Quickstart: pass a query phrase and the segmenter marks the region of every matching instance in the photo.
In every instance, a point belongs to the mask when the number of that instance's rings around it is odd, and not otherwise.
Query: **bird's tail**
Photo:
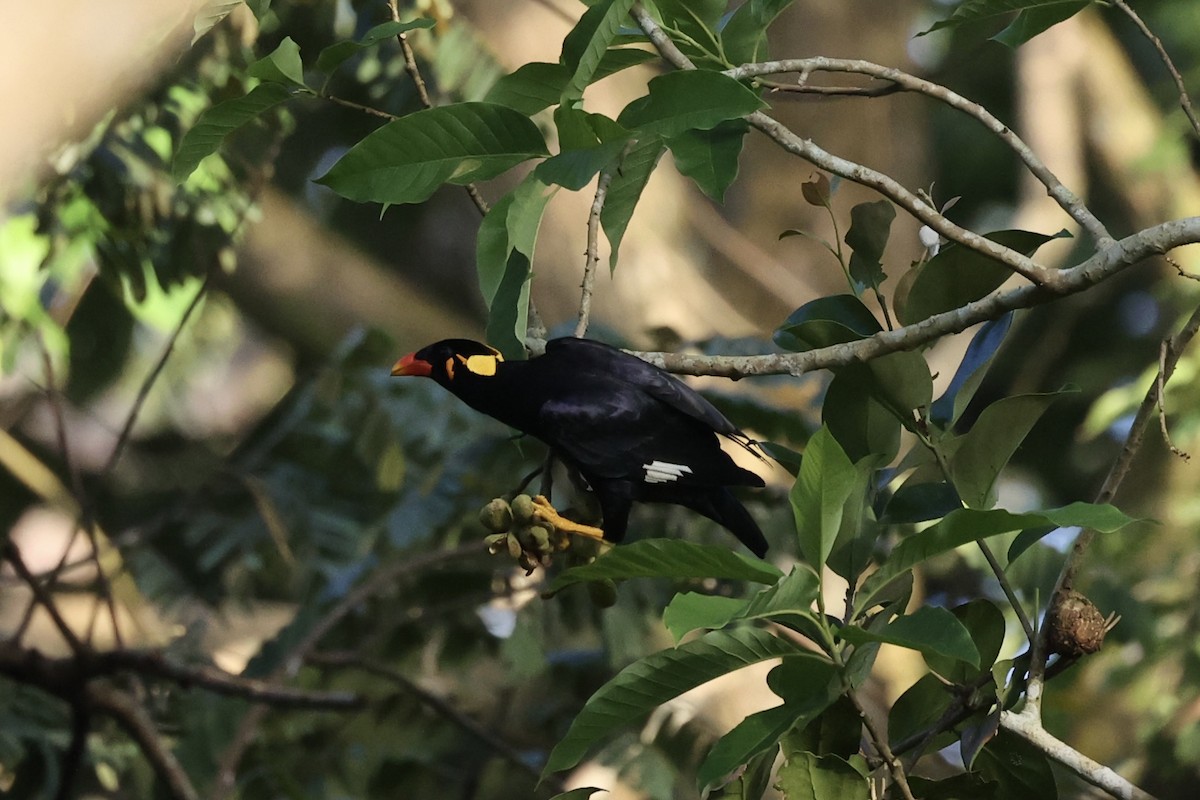
[[[713,487],[702,494],[693,487],[689,487],[691,491],[661,498],[657,502],[669,502],[687,507],[718,523],[728,530],[753,553],[760,558],[764,557],[768,549],[768,544],[760,528],[748,511],[729,489],[724,487]]]

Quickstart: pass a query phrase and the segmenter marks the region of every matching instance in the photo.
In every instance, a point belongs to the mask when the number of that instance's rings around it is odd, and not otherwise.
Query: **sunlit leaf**
[[[647,136],[638,139],[637,143],[627,152],[610,184],[607,200],[601,214],[601,224],[610,246],[610,270],[616,270],[620,245],[635,208],[647,183],[665,148],[658,137]]]
[[[570,568],[559,575],[550,585],[549,591],[553,592],[582,581],[609,579],[617,580],[642,577],[664,577],[678,579],[716,578],[773,584],[784,575],[770,563],[735,552],[727,548],[671,539],[648,539],[616,547],[590,564]]]
[[[285,37],[273,52],[251,64],[247,70],[248,76],[266,81],[304,87],[303,67],[299,47],[290,37]]]
[[[951,477],[960,496],[966,505],[973,508],[988,508],[995,503],[995,484],[1001,472],[1045,410],[1063,393],[1017,395],[1003,398],[985,408],[973,426],[963,437],[949,464]]]
[[[820,569],[825,563],[840,530],[845,507],[857,483],[854,466],[829,430],[823,427],[809,439],[799,474],[789,496],[792,504],[801,553],[812,568]]]
[[[331,73],[347,60],[363,50],[384,41],[411,30],[432,28],[437,22],[432,19],[421,18],[403,22],[388,21],[369,29],[358,41],[339,41],[325,47],[319,54],[315,63],[316,69],[327,74]]]
[[[791,757],[780,770],[778,784],[785,797],[809,800],[870,800],[870,782],[845,760],[836,756],[819,757],[809,753],[800,753]]]
[[[183,138],[175,155],[172,166],[172,174],[177,181],[183,181],[191,174],[203,159],[217,150],[228,135],[272,108],[292,98],[295,94],[294,90],[280,83],[262,83],[245,95],[222,102],[207,109]]]
[[[812,655],[788,656],[769,674],[768,685],[785,699],[783,704],[748,716],[713,746],[698,771],[698,784],[702,789],[713,785],[758,754],[776,747],[781,737],[795,726],[804,726],[828,707],[837,697],[839,692],[836,669],[830,662]]]
[[[881,327],[874,314],[854,295],[836,295],[815,299],[795,310],[776,331],[773,338],[777,345],[792,352],[801,352],[865,338],[881,331]]]
[[[523,161],[548,154],[545,143],[535,124],[526,116],[506,107],[489,103],[467,102],[423,110],[388,123],[370,134],[353,147],[318,181],[351,200],[389,204],[422,202],[444,183],[462,184],[492,178]]]
[[[743,117],[766,106],[756,94],[734,79],[717,72],[686,70],[659,75],[648,83],[649,94],[630,103],[618,117],[618,122],[630,129],[636,128],[641,136],[650,135],[668,138],[680,135],[688,131],[712,129],[722,122]]]
[[[584,90],[592,81],[608,48],[627,19],[635,0],[601,0],[592,5],[582,16],[576,26],[564,39],[560,60],[569,72],[569,77],[562,91],[562,105],[569,105],[581,98]]]
[[[733,631],[714,631],[696,640],[649,656],[627,667],[595,693],[576,717],[567,733],[552,751],[543,771],[543,776],[571,768],[580,762],[594,744],[648,713],[657,706],[715,678],[746,666],[775,658],[803,653],[799,646],[760,629],[743,628]]]
[[[738,174],[738,159],[742,149],[743,139],[749,128],[748,123],[741,119],[722,122],[710,129],[687,131],[666,141],[679,172],[692,179],[705,194],[718,202],[722,202],[726,191]]]
[[[935,606],[923,606],[912,613],[899,616],[882,627],[866,629],[854,626],[846,626],[839,631],[840,637],[857,644],[872,641],[890,644],[918,651],[925,655],[938,656],[978,666],[979,653],[968,631],[956,617],[945,609]]]

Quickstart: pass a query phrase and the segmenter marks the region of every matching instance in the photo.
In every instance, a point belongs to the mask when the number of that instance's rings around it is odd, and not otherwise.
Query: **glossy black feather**
[[[550,340],[544,355],[525,361],[500,361],[494,364],[494,374],[479,374],[468,368],[470,356],[488,357],[495,351],[471,340],[449,340],[430,345],[407,358],[428,365],[428,375],[472,407],[545,442],[566,463],[582,475],[596,495],[602,511],[606,538],[619,542],[625,533],[631,504],[638,501],[672,503],[686,506],[726,527],[753,552],[763,556],[768,544],[751,516],[725,486],[764,486],[761,477],[736,465],[720,447],[718,433],[749,448],[753,441],[699,394],[669,374],[637,358],[602,343],[579,339]]]

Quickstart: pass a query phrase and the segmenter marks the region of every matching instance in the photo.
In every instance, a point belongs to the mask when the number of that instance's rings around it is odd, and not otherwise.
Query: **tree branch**
[[[1171,376],[1184,351],[1200,329],[1200,307],[1197,307],[1178,333],[1166,340],[1166,349],[1160,360],[1160,373],[1163,381],[1153,380],[1137,411],[1121,451],[1109,471],[1096,496],[1095,503],[1110,503],[1130,469],[1134,458],[1140,449],[1148,423],[1158,407],[1160,389]],[[1047,654],[1046,631],[1045,625],[1032,644],[1032,661],[1026,696],[1027,712],[1040,716],[1041,701],[1044,687]],[[1083,530],[1078,535],[1068,553],[1051,596],[1051,603],[1061,592],[1072,588],[1083,559],[1095,536],[1093,530]]]
[[[886,731],[881,730],[863,706],[853,689],[848,689],[846,694],[858,712],[867,730],[869,738],[885,764],[896,786],[905,800],[915,800],[911,788],[908,783],[903,764],[897,756],[891,750],[887,740]]]
[[[1016,133],[982,106],[967,99],[947,88],[896,69],[861,60],[814,57],[747,64],[725,71],[726,75],[740,79],[765,75],[793,72],[800,73],[799,86],[805,86],[808,76],[814,72],[856,73],[887,81],[901,90],[924,94],[976,119],[1013,151],[1029,170],[1046,187],[1048,195],[1087,232],[1099,247],[1109,246],[1114,240],[1103,224],[1078,197],[1065,186]]]
[[[623,149],[614,166],[601,171],[597,183],[597,187],[588,218],[585,263],[581,287],[581,296],[577,324],[574,331],[575,338],[585,336],[589,322],[596,267],[599,261],[599,235],[602,212],[609,188],[615,172],[619,167],[625,156],[637,141],[631,140]]]
[[[95,684],[87,688],[87,702],[91,709],[105,714],[116,720],[136,743],[168,790],[173,800],[199,800],[199,796],[182,766],[166,744],[146,710],[128,694],[107,686]]]
[[[1040,719],[1029,709],[1021,713],[1001,712],[1000,727],[1016,734],[1087,782],[1104,790],[1122,800],[1153,800],[1153,796],[1143,791],[1108,767],[1089,758],[1047,732],[1041,725]]]
[[[1152,255],[1161,254],[1179,246],[1200,243],[1200,217],[1189,217],[1160,224],[1123,239],[1098,252],[1076,267],[1060,270],[1054,293],[1031,285],[1024,285],[1006,292],[997,291],[982,299],[904,327],[879,333],[864,339],[803,352],[752,356],[708,356],[663,352],[635,352],[640,358],[676,374],[718,376],[736,380],[747,376],[781,374],[801,375],[806,372],[871,360],[890,352],[915,349],[948,334],[960,332],[978,323],[994,319],[1011,310],[1031,307],[1051,301],[1057,296],[1078,293],[1095,285]]]
[[[759,110],[746,117],[747,121],[788,151],[824,170],[873,189],[894,202],[944,237],[998,261],[1036,285],[1058,291],[1056,284],[1060,275],[1038,264],[1022,254],[958,226],[951,222],[919,196],[909,191],[893,178],[864,166],[829,153],[812,142],[797,135],[781,123]],[[696,68],[689,58],[680,51],[640,4],[635,4],[630,13],[664,59],[679,69],[688,70]],[[1106,235],[1104,245],[1112,240]],[[737,76],[733,70],[726,73]]]
[[[1123,0],[1113,0],[1113,4],[1130,18],[1138,29],[1151,43],[1155,48],[1176,86],[1179,96],[1179,102],[1196,136],[1200,139],[1200,121],[1193,107],[1182,77],[1159,38],[1148,27],[1137,13]]]
[[[361,584],[350,591],[310,628],[307,634],[287,653],[267,680],[274,681],[294,676],[324,637],[346,616],[377,592],[394,587],[399,579],[461,558],[485,555],[487,551],[480,541],[449,550],[429,552],[402,559],[377,571]],[[226,798],[235,788],[237,767],[246,750],[253,742],[259,726],[269,706],[258,703],[245,714],[232,740],[219,759],[212,798]]]

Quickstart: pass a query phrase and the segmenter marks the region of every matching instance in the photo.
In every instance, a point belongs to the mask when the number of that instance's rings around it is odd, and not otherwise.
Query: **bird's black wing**
[[[734,441],[758,457],[763,457],[753,446],[756,442],[739,429],[703,396],[670,374],[639,358],[597,341],[571,337],[565,337],[547,341],[545,357],[571,364],[574,370],[590,370],[628,384]]]
[[[624,383],[603,381],[590,376],[577,375],[571,392],[560,392],[540,408],[538,426],[539,436],[588,477],[627,481],[648,486],[667,484],[682,486],[763,485],[762,478],[738,466],[720,448],[718,440],[707,426],[650,395]]]

